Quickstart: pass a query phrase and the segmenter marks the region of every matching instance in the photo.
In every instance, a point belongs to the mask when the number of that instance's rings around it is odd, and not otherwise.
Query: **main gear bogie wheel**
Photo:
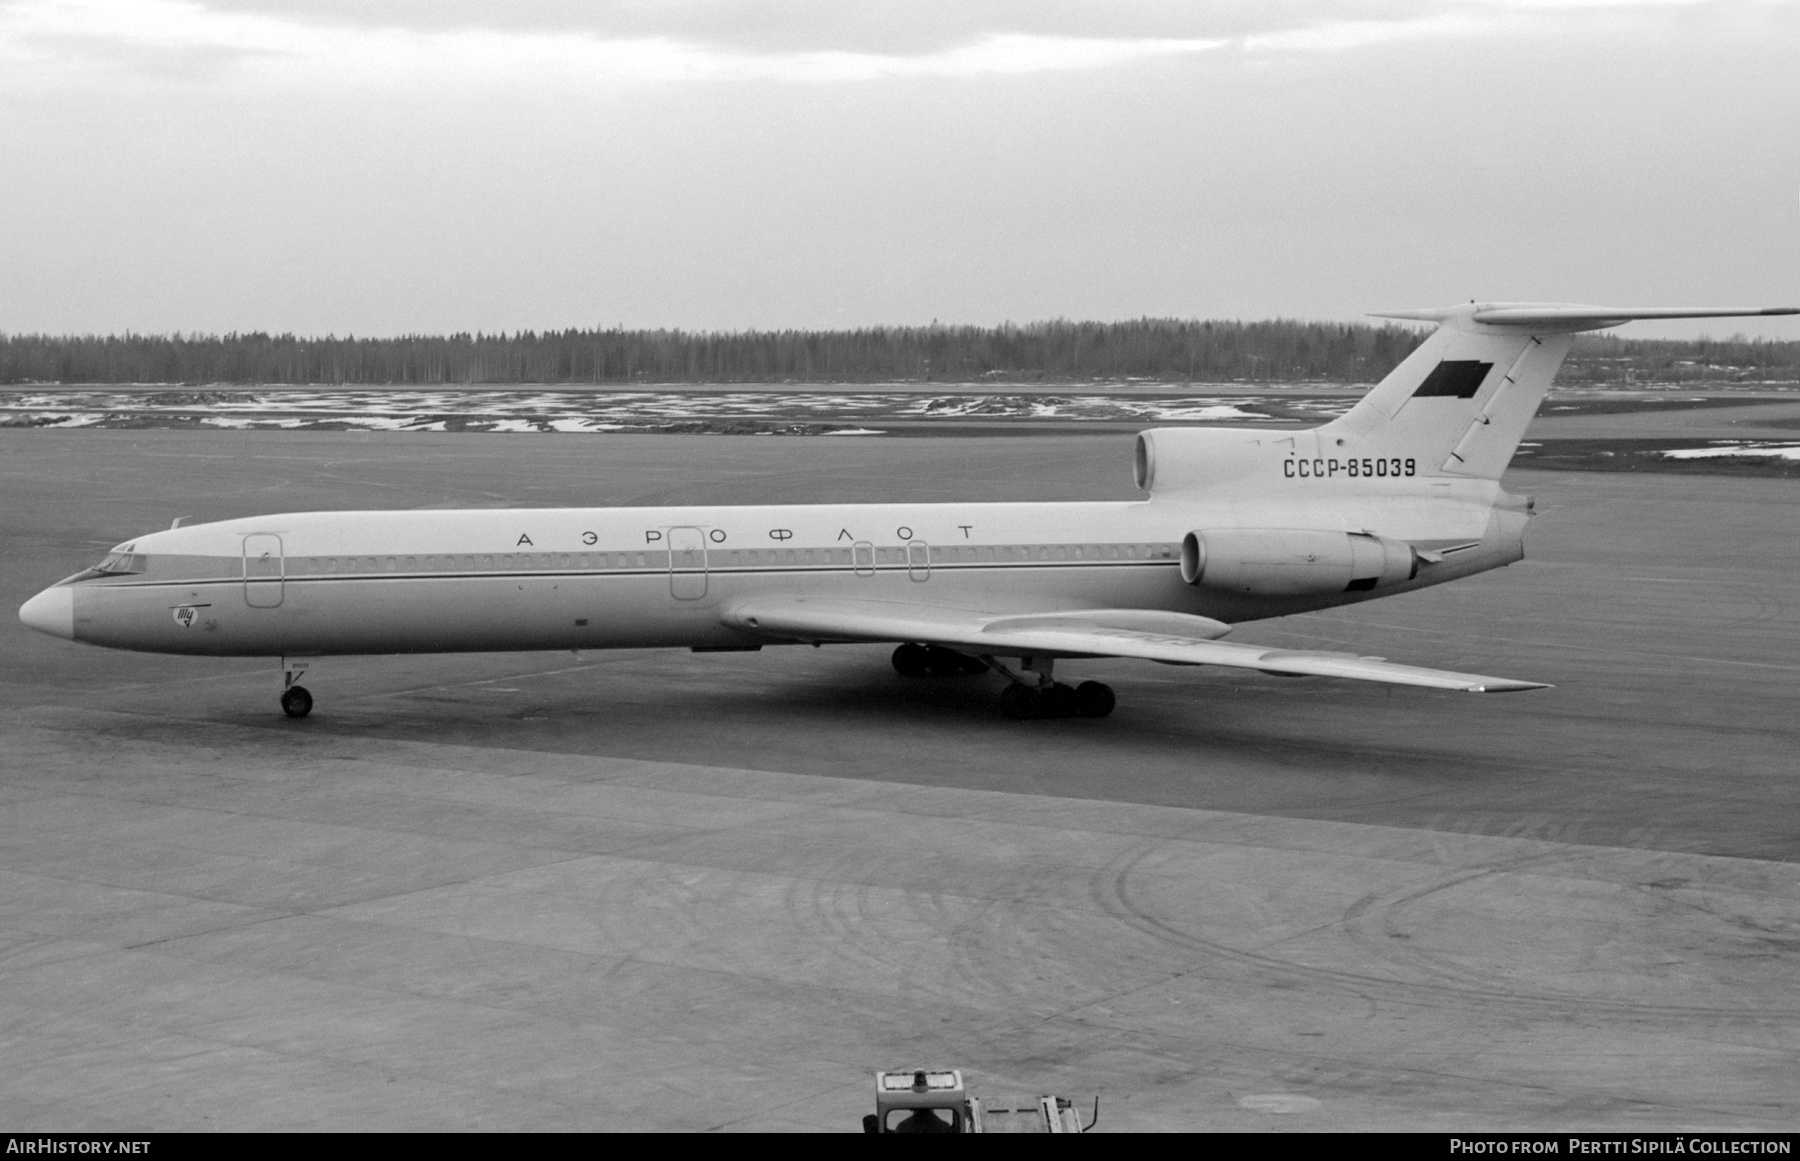
[[[927,649],[927,663],[933,676],[970,676],[986,672],[988,666],[978,659],[944,647],[934,646]]]
[[[1013,720],[1028,720],[1040,716],[1040,706],[1036,691],[1023,685],[1010,684],[1000,693],[999,704],[1003,716]]]
[[[1077,712],[1077,692],[1069,686],[1059,683],[1042,686],[1036,691],[1042,715],[1047,718],[1066,718],[1075,716]]]
[[[908,677],[924,677],[931,671],[931,651],[925,647],[914,643],[905,643],[895,649],[892,656],[893,667],[900,675]]]
[[[1082,683],[1074,689],[1073,694],[1075,712],[1081,716],[1091,718],[1104,718],[1112,713],[1116,705],[1116,696],[1110,687],[1100,682],[1088,681]]]

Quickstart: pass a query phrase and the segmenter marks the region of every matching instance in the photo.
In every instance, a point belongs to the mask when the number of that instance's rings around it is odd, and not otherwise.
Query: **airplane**
[[[894,642],[893,667],[910,677],[993,671],[1006,679],[999,707],[1008,718],[1106,717],[1117,703],[1113,689],[1093,680],[1072,687],[1054,679],[1056,662],[1115,657],[1477,692],[1540,690],[1545,683],[1431,669],[1345,652],[1287,649],[1222,641],[1235,624],[1382,598],[1473,575],[1520,560],[1532,499],[1506,494],[1498,482],[1577,334],[1634,320],[1800,314],[1800,308],[1614,308],[1566,304],[1472,303],[1375,315],[1437,324],[1414,351],[1342,416],[1314,429],[1162,428],[1137,435],[1132,466],[1145,498],[1127,501],[300,512],[173,527],[122,542],[99,563],[32,596],[18,614],[31,629],[85,644],[158,653],[280,658],[283,712],[303,719],[314,704],[301,679],[316,658],[332,655],[682,647],[698,652],[759,650],[767,645]]]

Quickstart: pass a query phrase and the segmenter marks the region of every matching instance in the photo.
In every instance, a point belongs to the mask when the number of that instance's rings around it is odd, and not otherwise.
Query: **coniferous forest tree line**
[[[1370,382],[1381,377],[1417,345],[1425,332],[1408,327],[1290,321],[1235,322],[1145,319],[1113,323],[1057,321],[1024,325],[880,327],[833,331],[712,332],[608,329],[378,338],[311,338],[271,334],[65,336],[0,334],[0,384],[316,384],[416,386],[458,384],[822,383],[916,381],[1072,382],[1132,378],[1185,382]],[[1583,335],[1559,378],[1579,383],[1800,380],[1800,342],[1734,339],[1691,341],[1634,340]]]

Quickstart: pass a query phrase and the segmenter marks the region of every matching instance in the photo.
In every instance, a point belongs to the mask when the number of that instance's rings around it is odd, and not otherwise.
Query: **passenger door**
[[[678,527],[667,530],[670,555],[670,590],[673,598],[685,600],[699,599],[706,595],[708,584],[706,537],[703,529],[692,527]]]
[[[244,594],[247,605],[254,608],[276,608],[284,602],[284,561],[282,541],[279,535],[268,533],[255,533],[244,536],[242,551],[243,555]]]

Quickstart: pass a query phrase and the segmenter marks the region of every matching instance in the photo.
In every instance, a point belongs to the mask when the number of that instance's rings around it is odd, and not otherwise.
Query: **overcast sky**
[[[574,0],[0,0],[0,332],[274,331],[369,334],[605,326],[776,327],[1154,316],[1353,319],[1364,311],[1482,299],[1625,304],[1800,304],[1800,4],[1789,0],[1500,0],[1212,3],[1117,0],[659,0],[579,3]],[[1800,339],[1800,323],[1632,326],[1626,335],[1746,332]]]

